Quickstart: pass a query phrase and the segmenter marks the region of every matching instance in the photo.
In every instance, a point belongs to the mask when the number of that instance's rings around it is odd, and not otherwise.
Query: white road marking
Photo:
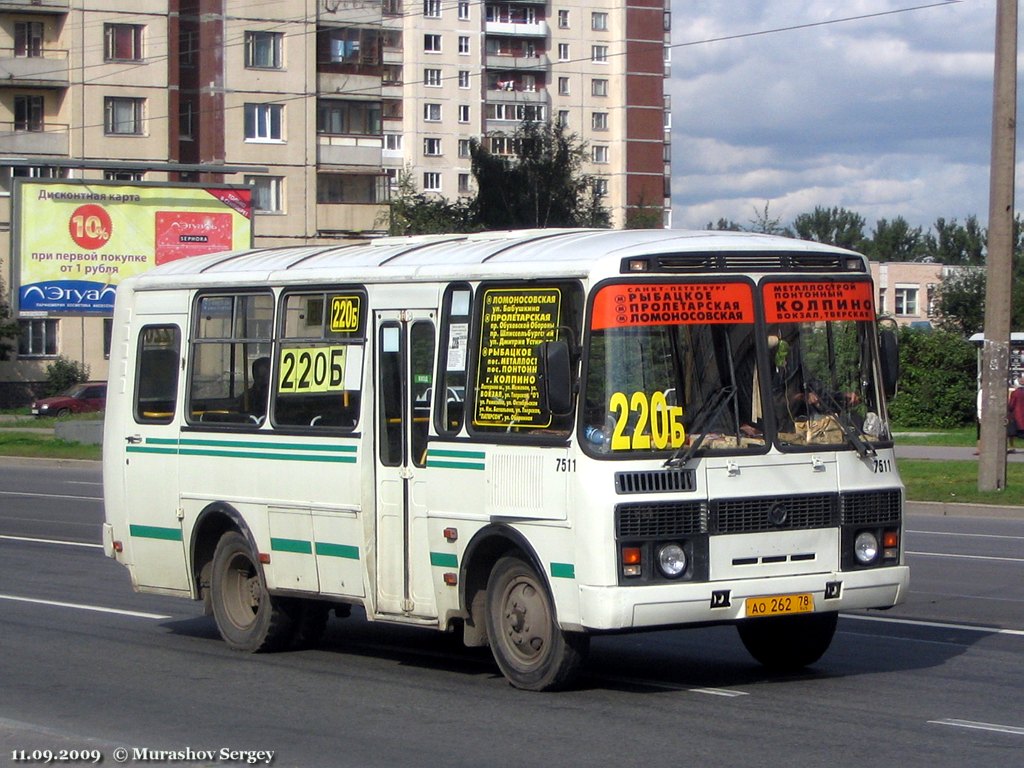
[[[915,530],[908,530],[904,533],[911,534],[917,534],[939,536],[961,537],[980,538],[1015,540],[1024,540],[1024,536],[988,534],[930,531]]]
[[[1024,558],[1001,557],[993,556],[969,555],[912,551],[907,551],[905,554],[910,555],[932,557],[961,559],[991,561],[1013,562],[1018,563],[1024,563]]]
[[[92,501],[103,502],[102,497],[94,496],[60,495],[62,494],[25,492],[13,491],[0,491],[0,496],[40,498],[48,498]]]
[[[927,721],[930,724],[934,724],[997,732],[1010,734],[1024,736],[1024,727],[994,724],[947,718],[948,719],[934,720]]]
[[[1010,629],[938,622],[887,617],[844,613],[842,618],[866,621],[870,621],[915,626],[976,632],[986,634],[1002,634],[1014,636],[1024,636],[1024,630]]]
[[[34,604],[113,614],[141,618],[163,620],[172,618],[170,615],[165,615],[111,608],[107,607],[31,598],[13,595],[0,594],[0,600],[4,600]]]
[[[100,544],[68,541],[15,536],[9,535],[0,535],[0,540],[5,540],[25,542],[36,543],[55,544],[60,545],[102,549],[104,545]]]

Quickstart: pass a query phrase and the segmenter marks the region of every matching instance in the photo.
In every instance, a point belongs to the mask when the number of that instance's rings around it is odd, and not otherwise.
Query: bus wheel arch
[[[215,502],[204,508],[198,516],[190,537],[191,568],[194,587],[194,597],[203,601],[206,615],[212,615],[212,607],[210,603],[210,582],[213,559],[217,545],[223,535],[232,529],[246,537],[253,552],[257,551],[254,540],[240,513],[230,505],[220,502]]]

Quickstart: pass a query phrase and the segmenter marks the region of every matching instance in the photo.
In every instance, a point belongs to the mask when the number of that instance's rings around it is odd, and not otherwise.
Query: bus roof
[[[401,278],[409,280],[493,278],[504,276],[588,276],[598,279],[620,274],[623,259],[648,255],[737,253],[742,254],[819,253],[835,256],[852,252],[818,243],[755,233],[697,230],[536,229],[495,232],[381,238],[361,243],[288,246],[224,252],[175,260],[134,278],[134,290],[262,281],[293,283],[347,280],[374,281]]]

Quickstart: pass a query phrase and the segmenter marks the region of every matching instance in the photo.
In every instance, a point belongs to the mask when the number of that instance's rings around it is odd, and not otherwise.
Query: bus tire
[[[268,593],[262,573],[246,539],[238,531],[228,531],[219,540],[214,554],[211,578],[211,599],[213,612],[219,632],[226,643],[235,650],[253,653],[280,650],[288,646],[292,639],[294,630],[294,617],[286,601],[272,596]]]
[[[579,633],[566,633],[557,624],[552,601],[545,584],[532,567],[518,557],[506,556],[498,560],[488,579],[486,617],[488,640],[497,665],[512,685],[520,689],[537,691],[554,690],[566,687],[577,675],[589,648],[589,636]]]
[[[816,662],[828,650],[836,629],[838,616],[837,611],[799,615],[750,619],[740,622],[737,627],[742,642],[753,658],[770,670],[783,672],[796,671]]]

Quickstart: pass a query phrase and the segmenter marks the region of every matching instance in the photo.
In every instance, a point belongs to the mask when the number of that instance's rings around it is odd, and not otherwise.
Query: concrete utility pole
[[[1017,0],[997,0],[992,136],[984,336],[981,373],[983,394],[978,484],[979,492],[1003,490],[1006,484],[1006,433],[1005,424],[1009,361],[1013,238],[1016,111]]]

